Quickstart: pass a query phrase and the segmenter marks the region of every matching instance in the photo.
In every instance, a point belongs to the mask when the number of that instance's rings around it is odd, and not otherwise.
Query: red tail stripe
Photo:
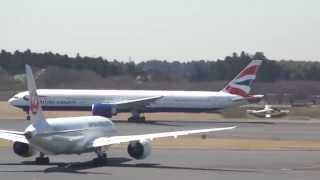
[[[243,97],[246,97],[248,94],[244,91],[238,88],[233,87],[229,86],[227,86],[226,89],[229,93],[239,95]]]
[[[242,77],[246,75],[255,75],[257,73],[258,67],[259,66],[255,65],[250,67],[246,69],[245,69],[239,74],[238,78]]]

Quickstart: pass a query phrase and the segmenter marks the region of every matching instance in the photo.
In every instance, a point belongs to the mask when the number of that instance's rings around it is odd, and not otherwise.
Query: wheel
[[[93,159],[93,164],[96,165],[105,165],[107,161],[107,154],[104,152],[99,148],[98,148],[96,152],[98,156],[97,158]]]
[[[141,117],[138,119],[142,122],[145,122],[146,119],[144,115],[143,117]]]
[[[128,122],[145,122],[145,120],[146,120],[144,116],[140,117],[130,117],[128,118]]]
[[[26,120],[30,120],[31,119],[30,115],[27,115]]]
[[[134,120],[134,118],[133,117],[129,117],[128,120],[128,122],[133,122]]]
[[[37,157],[35,161],[36,163],[37,164],[42,165],[46,165],[50,163],[49,157]]]

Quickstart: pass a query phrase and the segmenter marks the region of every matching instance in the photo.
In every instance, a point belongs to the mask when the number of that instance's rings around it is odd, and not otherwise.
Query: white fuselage
[[[61,118],[47,119],[48,125],[49,123],[51,129],[47,132],[37,132],[34,127],[31,125],[29,125],[24,132],[29,134],[28,142],[38,151],[47,154],[78,154],[95,151],[92,148],[92,142],[96,139],[100,137],[109,137],[115,135],[115,129],[112,122],[108,118],[97,116],[85,116],[83,117],[75,117]]]
[[[242,98],[239,96],[220,91],[219,92],[203,91],[163,91],[141,90],[62,90],[51,90],[43,89],[37,91],[41,101],[42,106],[44,110],[91,110],[93,104],[106,103],[114,103],[123,101],[139,99],[158,96],[162,97],[148,105],[142,110],[145,112],[208,112],[225,108],[238,104],[232,100]],[[28,108],[28,91],[19,93],[8,101],[14,106],[26,109]],[[126,112],[132,109],[116,109],[120,112]]]

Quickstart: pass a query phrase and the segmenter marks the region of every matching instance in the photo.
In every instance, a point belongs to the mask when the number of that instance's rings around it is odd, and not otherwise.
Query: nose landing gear
[[[107,163],[107,155],[104,149],[100,147],[101,148],[97,148],[95,151],[96,155],[97,153],[97,158],[94,158],[93,160],[93,164],[98,165],[103,165]]]
[[[44,157],[46,156],[42,153],[40,153],[40,156],[36,158],[35,163],[41,165],[46,165],[50,163],[50,161],[49,157]]]

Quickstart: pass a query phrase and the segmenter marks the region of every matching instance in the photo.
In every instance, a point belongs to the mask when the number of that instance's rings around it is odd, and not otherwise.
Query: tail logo
[[[249,86],[251,86],[252,82],[253,84],[253,79],[249,79],[247,80],[240,81],[238,82],[234,82],[238,85]]]
[[[261,60],[254,60],[251,62],[227,85],[223,90],[229,93],[238,95],[244,97],[248,96],[248,95],[250,92],[253,82],[256,78],[256,75],[259,68],[262,62]]]
[[[38,97],[36,96],[32,96],[31,101],[31,105],[30,109],[32,113],[32,114],[36,114],[37,113],[39,108],[39,104]]]

